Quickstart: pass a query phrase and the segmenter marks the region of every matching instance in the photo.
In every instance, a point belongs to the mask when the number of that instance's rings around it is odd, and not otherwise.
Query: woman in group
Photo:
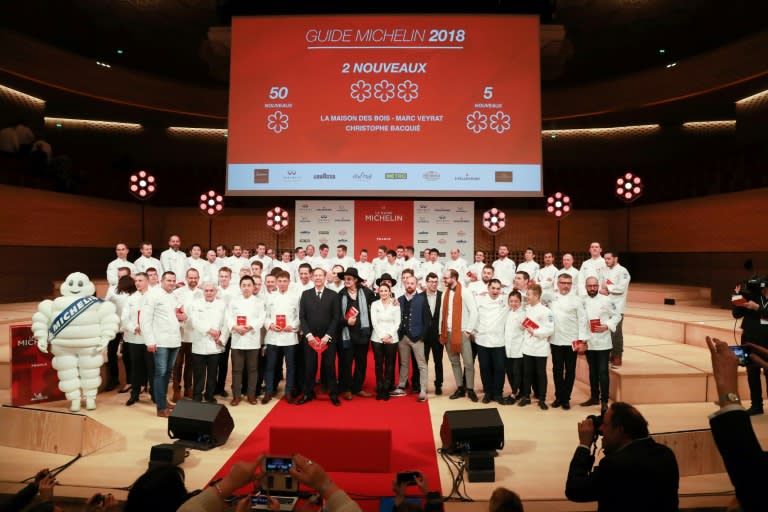
[[[394,375],[394,370],[396,346],[398,339],[397,333],[400,325],[400,311],[398,301],[392,297],[391,288],[388,283],[381,283],[378,289],[379,300],[371,303],[371,320],[373,328],[371,338],[374,355],[374,360],[376,380],[376,400],[389,400],[389,388],[392,383],[388,380],[390,375]]]
[[[514,404],[519,396],[522,384],[523,362],[523,354],[522,350],[524,330],[522,323],[525,317],[525,310],[522,304],[522,296],[519,291],[514,290],[508,294],[508,302],[509,310],[505,325],[504,333],[505,347],[506,352],[505,371],[511,390],[510,396],[505,399],[505,404]]]

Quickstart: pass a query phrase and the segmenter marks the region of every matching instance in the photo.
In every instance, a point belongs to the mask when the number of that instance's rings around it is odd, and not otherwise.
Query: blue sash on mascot
[[[93,296],[86,296],[78,299],[67,308],[61,311],[54,320],[48,331],[49,333],[49,340],[53,339],[65,328],[79,316],[94,304],[103,302],[103,300]]]

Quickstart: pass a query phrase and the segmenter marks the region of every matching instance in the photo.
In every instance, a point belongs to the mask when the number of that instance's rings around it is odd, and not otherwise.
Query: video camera
[[[593,436],[591,444],[595,445],[600,435],[600,429],[603,423],[604,419],[602,413],[600,416],[594,415],[588,415],[586,419],[591,419],[593,424],[594,429]]]
[[[752,300],[758,297],[762,294],[762,290],[768,285],[768,277],[756,274],[752,276],[745,282],[740,285],[741,294]]]

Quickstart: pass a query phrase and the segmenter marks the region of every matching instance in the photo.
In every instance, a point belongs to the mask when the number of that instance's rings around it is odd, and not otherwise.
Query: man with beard
[[[609,390],[609,359],[612,348],[611,334],[615,329],[622,316],[616,312],[614,303],[607,296],[599,294],[599,285],[598,278],[594,276],[588,276],[585,284],[586,296],[582,298],[590,328],[590,337],[586,356],[589,365],[590,399],[579,405],[584,406],[591,406],[601,404],[601,413],[604,413],[608,406]]]
[[[651,510],[661,512],[678,512],[679,471],[675,455],[667,446],[659,444],[649,437],[648,423],[636,408],[626,403],[616,402],[606,411],[601,426],[596,429],[592,419],[588,418],[578,424],[579,446],[576,450],[570,464],[565,492],[569,500],[576,502],[598,501],[598,510],[602,512],[643,512]],[[596,439],[596,430],[602,435],[605,456],[597,467],[592,468],[595,458],[591,451],[592,442]]]

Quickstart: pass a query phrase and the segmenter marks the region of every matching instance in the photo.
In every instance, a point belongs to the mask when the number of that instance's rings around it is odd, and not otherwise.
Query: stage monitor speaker
[[[227,441],[234,427],[234,422],[227,408],[220,404],[203,403],[190,400],[182,400],[177,403],[168,420],[168,434],[171,439],[178,439],[177,444],[191,448],[205,450],[222,445]]]
[[[489,451],[502,449],[504,445],[504,426],[497,408],[484,409],[445,411],[440,431],[443,449],[451,453],[456,453],[472,451]]]
[[[184,460],[186,453],[184,446],[173,444],[160,444],[152,446],[150,455],[149,468],[152,469],[158,467],[170,465],[173,466],[180,465]]]

